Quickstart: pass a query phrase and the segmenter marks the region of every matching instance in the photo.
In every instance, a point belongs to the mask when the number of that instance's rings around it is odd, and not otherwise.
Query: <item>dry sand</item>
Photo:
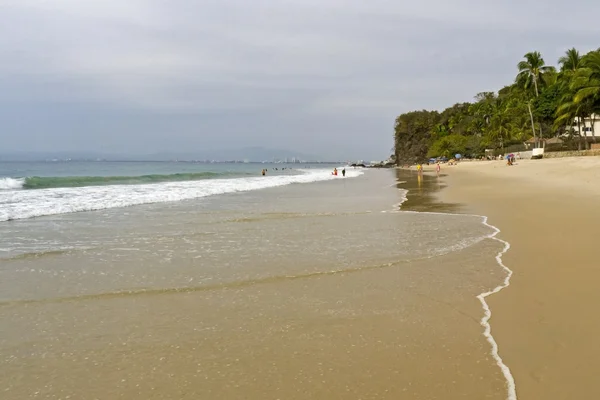
[[[492,311],[492,333],[499,345],[500,355],[511,370],[516,382],[518,399],[600,399],[600,383],[597,376],[600,372],[600,344],[597,337],[600,330],[600,316],[597,310],[600,298],[600,157],[518,160],[517,165],[507,166],[505,161],[475,162],[464,162],[457,166],[442,166],[442,179],[449,186],[439,193],[443,202],[459,202],[466,205],[465,211],[489,216],[489,222],[502,230],[498,237],[509,242],[512,248],[503,257],[504,263],[514,271],[510,287],[487,299]]]

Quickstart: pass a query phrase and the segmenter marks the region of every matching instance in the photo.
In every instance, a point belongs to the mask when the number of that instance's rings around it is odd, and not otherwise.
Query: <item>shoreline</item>
[[[507,274],[502,283],[492,289],[483,292],[476,296],[482,305],[483,315],[479,323],[484,329],[482,334],[491,347],[489,351],[503,375],[506,383],[507,400],[517,400],[515,380],[510,368],[504,362],[499,353],[499,346],[493,335],[490,320],[492,316],[491,310],[486,298],[495,294],[509,287],[513,271],[504,264],[502,258],[510,248],[510,243],[497,237],[500,232],[499,228],[488,223],[488,216],[484,215],[460,213],[462,204],[440,201],[439,193],[445,186],[439,180],[447,175],[416,174],[417,193],[410,179],[414,180],[415,176],[404,176],[407,174],[399,171],[411,171],[403,168],[399,168],[397,174],[398,183],[397,187],[407,191],[404,199],[398,206],[401,212],[414,212],[424,214],[448,214],[480,217],[482,224],[494,230],[487,238],[502,243],[504,248],[495,256],[496,262]],[[425,182],[435,180],[437,185],[430,183],[428,188]],[[413,202],[409,202],[413,197],[418,198]],[[427,187],[422,194],[423,186]],[[409,187],[403,186],[409,183]],[[407,203],[407,207],[402,207]]]
[[[600,188],[592,184],[600,175],[600,158],[572,158],[541,160],[521,160],[515,165],[509,167],[502,161],[471,162],[443,168],[439,180],[447,184],[433,195],[443,203],[460,203],[465,207],[459,212],[487,216],[490,224],[499,229],[498,238],[511,244],[511,249],[501,258],[513,272],[509,288],[487,300],[492,311],[491,325],[500,349],[500,356],[512,371],[521,399],[547,398],[552,399],[591,398],[600,397],[600,390],[595,383],[595,372],[600,370],[600,349],[590,333],[600,329],[600,321],[586,316],[595,314],[593,304],[600,300],[595,283],[600,277],[600,269],[595,268],[594,238],[600,237],[600,229],[592,221],[599,212],[592,196],[600,193]]]

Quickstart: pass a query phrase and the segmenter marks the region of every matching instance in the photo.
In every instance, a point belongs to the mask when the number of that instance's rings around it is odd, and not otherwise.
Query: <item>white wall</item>
[[[593,118],[586,118],[584,122],[585,122],[585,129],[582,122],[581,129],[582,127],[582,135],[586,137],[593,137],[592,132],[594,132],[596,137],[600,138],[600,115],[594,115],[594,120],[595,118],[593,129],[594,127],[594,131],[592,131],[592,124]],[[578,131],[577,122],[578,118],[576,118],[575,123],[572,127],[577,133]]]

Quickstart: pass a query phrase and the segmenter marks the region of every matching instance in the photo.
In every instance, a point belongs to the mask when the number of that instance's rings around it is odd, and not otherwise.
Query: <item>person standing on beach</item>
[[[439,175],[441,168],[439,161],[438,163],[437,161],[436,170],[438,177]]]
[[[343,177],[345,177],[345,167],[344,169],[343,167],[342,172]]]

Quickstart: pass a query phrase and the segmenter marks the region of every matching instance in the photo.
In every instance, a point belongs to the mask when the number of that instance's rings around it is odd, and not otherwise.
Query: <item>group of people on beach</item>
[[[338,171],[337,168],[334,168],[332,175],[336,176],[338,175]],[[268,169],[262,169],[261,174],[262,176],[266,176],[267,170]],[[341,172],[343,177],[345,177],[345,174],[346,172],[344,167]],[[281,169],[283,170],[287,169],[285,167]],[[278,170],[278,168],[275,168],[275,170]],[[291,169],[290,167],[289,169]]]
[[[280,170],[293,169],[290,167],[284,167],[280,168],[271,168],[276,171]],[[262,169],[261,173],[263,177],[264,176],[265,176],[268,169]],[[310,168],[309,166],[308,168]]]
[[[417,164],[416,168],[418,174],[422,174],[423,172],[423,168],[422,164]],[[441,166],[439,160],[436,164],[436,172],[439,176],[439,174],[441,170]]]
[[[334,168],[333,173],[332,171],[332,175],[336,176],[338,175],[338,171],[337,168]],[[346,172],[344,167],[341,172],[344,177]]]

